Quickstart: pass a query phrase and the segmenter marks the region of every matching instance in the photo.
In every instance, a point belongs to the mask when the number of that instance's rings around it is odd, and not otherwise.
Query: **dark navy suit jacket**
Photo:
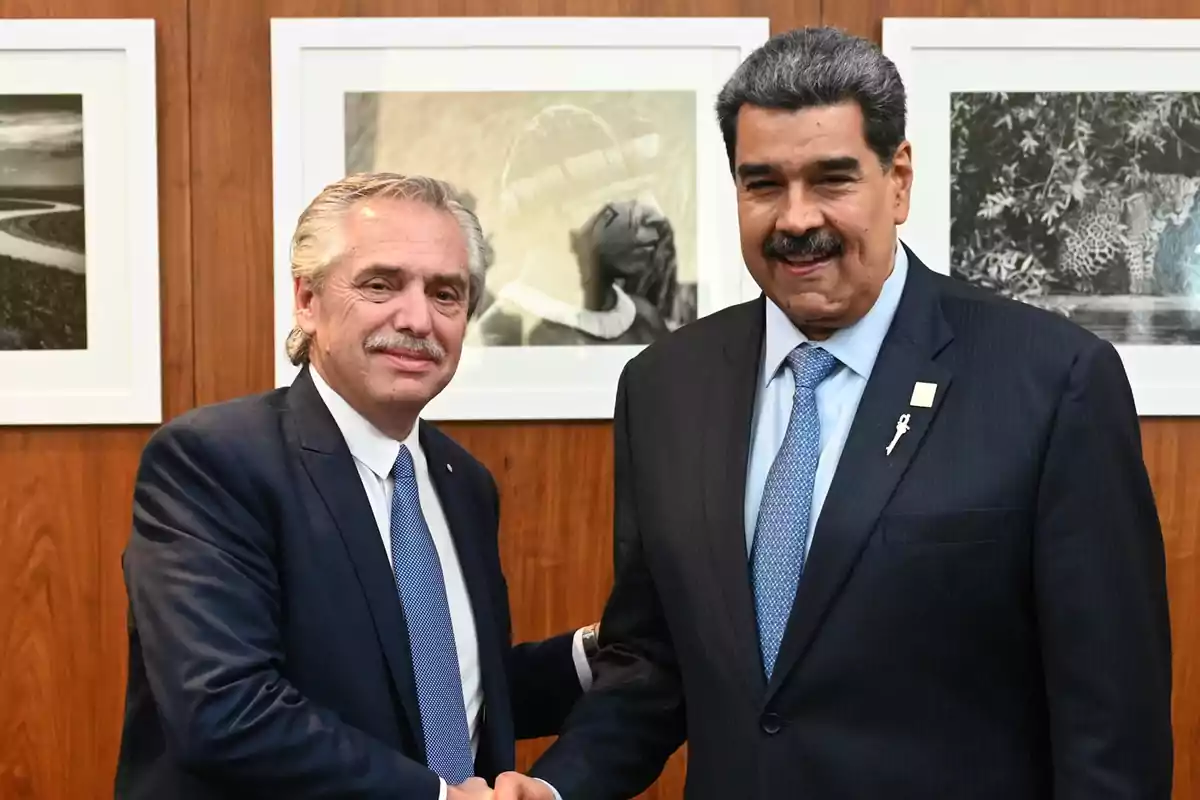
[[[864,391],[820,516],[772,677],[767,681],[761,664],[743,518],[747,457],[764,330],[763,297],[698,320],[650,346],[629,363],[619,383],[615,420],[615,584],[602,619],[604,645],[594,664],[597,678],[533,773],[551,782],[566,800],[615,800],[634,796],[655,778],[672,750],[688,740],[688,800],[804,798],[836,800],[1170,800],[1172,779],[1171,648],[1162,536],[1142,455],[1138,417],[1120,357],[1110,344],[1059,316],[994,296],[927,269],[912,255],[900,303]],[[911,402],[917,381],[937,386],[931,405]],[[910,430],[887,452],[903,413],[910,414]]]
[[[135,488],[133,530],[123,560],[129,599],[129,667],[126,714],[114,795],[125,800],[227,800],[235,798],[335,798],[437,800],[439,779],[424,766],[423,743],[404,615],[381,538],[348,448],[305,368],[291,387],[194,410],[159,428],[144,450]],[[498,496],[492,477],[483,466],[434,426],[421,422],[420,441],[431,463],[452,465],[452,470],[431,471],[460,558],[476,622],[485,706],[476,773],[489,780],[514,767],[516,739],[553,735],[581,691],[568,633],[539,643],[512,646],[509,601],[497,546]]]

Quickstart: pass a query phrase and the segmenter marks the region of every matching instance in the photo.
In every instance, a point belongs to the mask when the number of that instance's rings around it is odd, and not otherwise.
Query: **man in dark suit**
[[[236,798],[333,798],[441,800],[486,796],[497,773],[514,768],[514,739],[553,735],[591,678],[581,631],[513,647],[507,591],[497,547],[498,494],[488,469],[418,415],[455,372],[469,315],[480,294],[486,259],[480,224],[447,185],[431,179],[384,174],[351,177],[327,188],[300,217],[292,248],[297,326],[288,341],[289,356],[302,369],[291,387],[190,411],[156,431],[145,450],[135,486],[133,532],[123,560],[130,604],[129,694],[114,796],[131,800],[232,800]]]
[[[927,268],[896,237],[909,209],[913,157],[904,136],[905,93],[894,67],[871,43],[826,28],[777,35],[742,65],[723,90],[717,106],[736,183],[744,259],[765,295],[686,326],[633,358],[619,381],[615,413],[615,584],[605,612],[595,684],[528,777],[505,773],[496,782],[496,798],[612,799],[632,797],[652,783],[672,751],[688,741],[688,800],[743,798],[886,798],[890,800],[1169,800],[1172,780],[1171,657],[1162,537],[1140,447],[1139,422],[1120,358],[1111,345],[1061,317],[985,293]]]

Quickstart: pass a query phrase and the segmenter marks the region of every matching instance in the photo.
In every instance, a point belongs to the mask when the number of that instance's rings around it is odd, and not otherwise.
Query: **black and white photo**
[[[430,420],[611,419],[619,375],[636,353],[699,319],[759,294],[742,261],[736,216],[736,191],[714,107],[719,90],[740,61],[769,38],[770,21],[763,17],[523,17],[277,18],[271,20],[275,273],[276,385],[288,385],[298,374],[285,345],[295,322],[295,297],[287,233],[312,197],[347,174],[388,172],[429,177],[449,183],[477,215],[486,241],[481,290],[466,324],[464,344],[455,379],[423,412]]]
[[[920,168],[900,238],[924,255],[935,270],[1067,318],[1111,344],[1120,357],[1140,416],[1200,415],[1200,119],[1200,20],[1165,19],[884,17],[882,51],[894,62],[907,90],[907,135]]]
[[[1200,129],[1200,92],[976,92],[951,95],[952,275],[1063,314],[1116,344],[1200,344]]]
[[[81,350],[87,347],[87,325],[82,95],[76,94],[46,95],[6,95],[0,95],[0,350]]]
[[[471,195],[489,238],[492,256],[484,300],[471,324],[468,343],[487,346],[599,345],[644,345],[696,318],[695,92],[650,91],[604,92],[557,92],[418,92],[350,93],[346,95],[346,172],[386,171],[434,173]]]
[[[162,421],[162,356],[159,271],[158,129],[154,19],[100,19],[0,18],[0,377],[0,425],[77,425],[156,424]]]

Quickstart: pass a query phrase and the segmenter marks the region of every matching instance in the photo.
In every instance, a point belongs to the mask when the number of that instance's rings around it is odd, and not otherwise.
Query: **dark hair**
[[[905,89],[895,66],[874,43],[832,27],[796,29],[773,36],[742,63],[723,87],[716,102],[716,111],[732,171],[735,165],[736,129],[739,109],[744,104],[773,109],[796,110],[813,107],[833,105],[852,100],[858,103],[864,118],[864,139],[885,167],[889,166],[896,150],[905,138],[906,108]]]

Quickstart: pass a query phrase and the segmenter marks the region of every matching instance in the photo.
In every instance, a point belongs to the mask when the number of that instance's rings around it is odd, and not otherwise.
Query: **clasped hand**
[[[471,778],[459,785],[448,787],[447,800],[556,800],[554,793],[546,784],[515,772],[509,772],[499,775],[493,790],[482,778]]]

